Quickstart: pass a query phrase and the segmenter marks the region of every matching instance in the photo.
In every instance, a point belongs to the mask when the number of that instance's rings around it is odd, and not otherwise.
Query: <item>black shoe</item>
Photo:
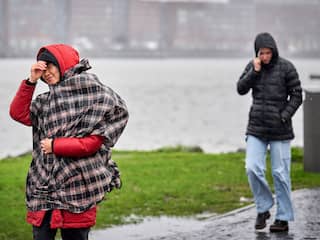
[[[274,223],[270,226],[270,232],[288,232],[289,228],[288,225],[288,221],[277,220],[277,218]]]
[[[255,224],[255,229],[262,229],[266,227],[266,220],[270,218],[270,213],[271,212],[267,211],[263,213],[259,213],[257,216]]]

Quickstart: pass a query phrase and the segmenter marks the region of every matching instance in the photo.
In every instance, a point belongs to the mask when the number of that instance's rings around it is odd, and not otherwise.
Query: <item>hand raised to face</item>
[[[31,68],[31,74],[29,80],[30,82],[35,83],[37,82],[40,77],[41,77],[43,73],[47,68],[47,63],[44,61],[38,61],[32,65]]]

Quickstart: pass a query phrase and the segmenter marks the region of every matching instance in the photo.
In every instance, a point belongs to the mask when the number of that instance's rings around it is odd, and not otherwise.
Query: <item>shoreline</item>
[[[216,151],[218,152],[212,151],[205,151],[201,146],[193,145],[176,145],[172,146],[164,146],[159,148],[151,149],[118,149],[116,148],[112,149],[112,152],[196,152],[206,154],[213,154],[217,155],[222,154],[243,153],[245,153],[246,149],[241,147],[238,148],[234,150],[224,151]],[[7,159],[12,158],[22,157],[29,154],[32,154],[32,150],[28,150],[22,152],[15,155],[7,154],[6,156],[0,157],[0,161]],[[303,149],[303,146],[294,145],[290,147],[292,148],[291,149],[297,148],[298,149]]]

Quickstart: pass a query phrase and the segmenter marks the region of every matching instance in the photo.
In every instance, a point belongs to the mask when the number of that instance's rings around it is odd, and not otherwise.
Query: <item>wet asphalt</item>
[[[269,233],[269,227],[274,220],[275,212],[275,205],[271,210],[271,217],[267,222],[267,226],[265,229],[257,231],[254,229],[254,225],[256,214],[256,210],[254,205],[239,209],[220,216],[205,220],[206,222],[201,229],[194,231],[184,231],[165,236],[144,238],[143,240],[221,240],[242,240],[246,239],[261,240],[313,240],[320,239],[320,188],[314,189],[305,189],[294,191],[292,194],[292,198],[295,210],[295,221],[289,223],[289,233]]]

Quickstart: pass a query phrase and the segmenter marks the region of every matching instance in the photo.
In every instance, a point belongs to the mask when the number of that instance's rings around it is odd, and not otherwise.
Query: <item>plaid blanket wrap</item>
[[[111,150],[127,124],[128,116],[127,108],[124,101],[111,89],[102,84],[94,74],[85,72],[91,68],[87,60],[81,60],[79,64],[66,72],[62,81],[55,85],[49,85],[49,92],[38,95],[31,105],[31,117],[33,129],[33,149],[32,160],[27,177],[26,200],[28,210],[33,211],[53,209],[63,209],[78,213],[86,210],[103,200],[106,192],[110,192],[115,187],[120,189],[120,175],[116,164],[111,159]],[[40,141],[45,138],[72,137],[83,137],[89,135],[99,135],[105,137],[105,142],[97,153],[88,157],[76,158],[60,157],[53,154],[44,154],[40,148]]]

